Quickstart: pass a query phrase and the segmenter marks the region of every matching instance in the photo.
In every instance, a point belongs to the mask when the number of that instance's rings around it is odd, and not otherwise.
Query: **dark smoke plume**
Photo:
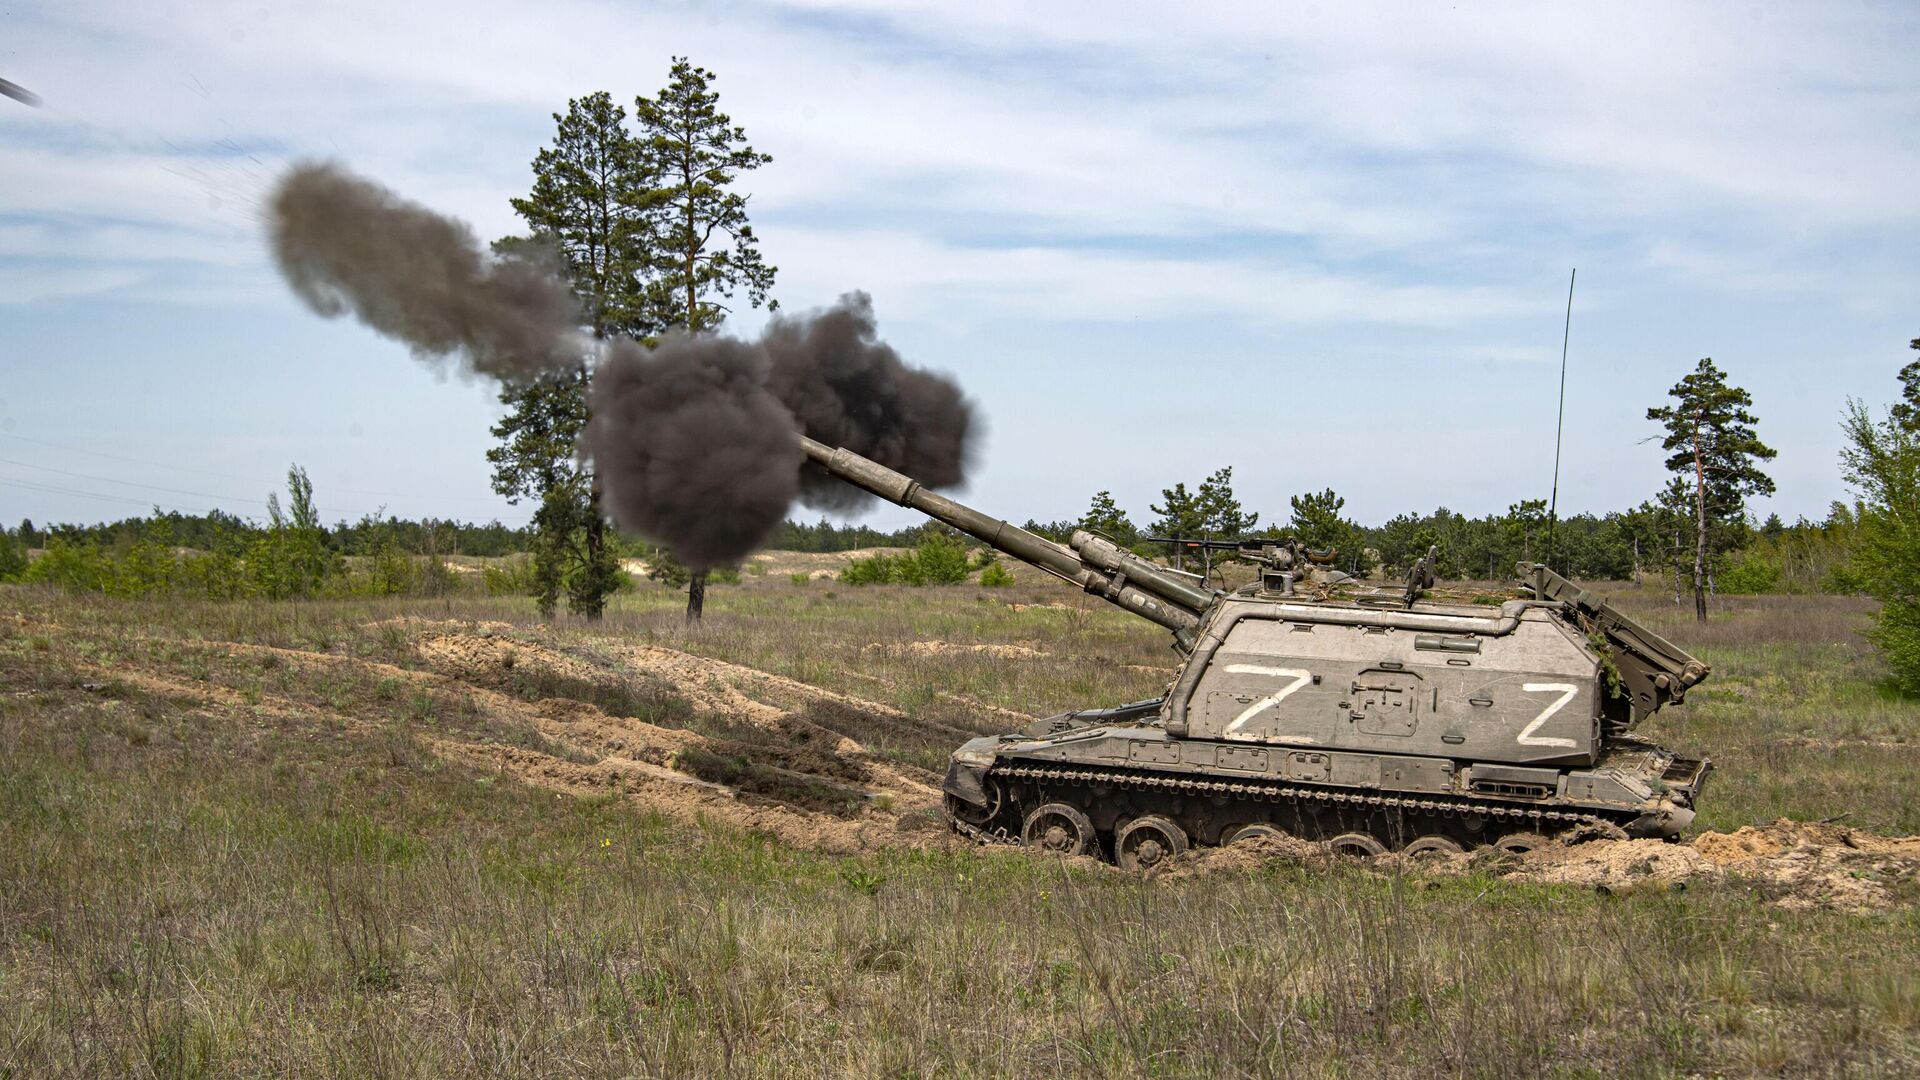
[[[520,380],[581,363],[584,349],[579,308],[555,260],[538,253],[516,253],[497,258],[487,254],[464,224],[406,200],[375,183],[328,164],[305,163],[292,168],[275,190],[270,207],[272,249],[282,272],[295,292],[317,313],[333,318],[349,311],[372,328],[411,346],[416,356],[432,360],[458,356],[471,371],[503,380]]]
[[[608,507],[618,525],[667,545],[679,559],[696,569],[735,563],[757,549],[784,517],[797,494],[802,456],[789,410],[767,390],[767,354],[756,346],[731,338],[685,336],[676,332],[651,351],[623,344],[609,351],[595,372],[586,447],[593,459]]]
[[[973,424],[971,407],[951,379],[907,366],[890,346],[878,340],[870,297],[853,291],[832,308],[802,317],[775,317],[761,341],[771,360],[770,387],[810,438],[869,457],[932,487],[950,487],[965,480]],[[814,508],[848,510],[871,498],[807,461],[802,473],[801,499]]]
[[[759,343],[715,336],[670,335],[651,351],[631,342],[593,343],[581,332],[581,312],[556,261],[537,255],[489,256],[467,227],[330,164],[303,164],[284,177],[270,203],[273,254],[290,285],[314,311],[331,318],[348,312],[427,359],[457,358],[470,372],[510,382],[574,368],[599,349],[583,450],[593,461],[604,504],[619,526],[664,544],[691,567],[736,563],[761,545],[797,498],[817,508],[851,509],[869,498],[806,461],[795,432],[862,454],[931,486],[952,486],[964,480],[973,423],[971,407],[950,379],[909,367],[877,336],[870,299],[855,291],[824,312],[773,319]]]

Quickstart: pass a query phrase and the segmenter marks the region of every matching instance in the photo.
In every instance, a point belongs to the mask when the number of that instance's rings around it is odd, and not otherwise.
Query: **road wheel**
[[[1369,834],[1357,832],[1347,832],[1334,837],[1325,842],[1328,848],[1333,854],[1359,858],[1370,858],[1384,853],[1386,849],[1380,841]]]
[[[1047,803],[1028,813],[1023,825],[1022,836],[1027,846],[1046,852],[1064,855],[1083,855],[1095,850],[1095,829],[1086,815],[1073,806],[1063,803]]]
[[[1189,849],[1188,838],[1179,825],[1167,818],[1156,815],[1147,815],[1132,820],[1115,835],[1115,853],[1117,865],[1128,870],[1147,870],[1163,864]]]
[[[1237,827],[1228,834],[1224,842],[1228,844],[1233,844],[1262,838],[1274,840],[1282,839],[1287,835],[1276,826],[1264,823],[1254,823]]]
[[[1464,850],[1461,844],[1449,837],[1438,835],[1427,835],[1415,839],[1402,850],[1403,854],[1414,859],[1431,859],[1437,861],[1453,855],[1461,854]]]
[[[1499,851],[1511,854],[1524,854],[1538,850],[1548,845],[1550,841],[1543,835],[1531,832],[1520,832],[1506,835],[1497,840],[1494,845]]]

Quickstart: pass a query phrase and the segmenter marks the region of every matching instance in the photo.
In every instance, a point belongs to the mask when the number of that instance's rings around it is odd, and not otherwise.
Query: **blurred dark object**
[[[0,79],[0,94],[32,107],[37,107],[42,103],[39,96],[14,83],[4,79]]]

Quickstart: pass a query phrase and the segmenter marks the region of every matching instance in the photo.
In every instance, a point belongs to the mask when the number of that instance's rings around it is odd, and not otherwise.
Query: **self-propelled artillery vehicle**
[[[1297,542],[1267,538],[1235,546],[1261,569],[1257,581],[1229,592],[1140,557],[1106,538],[1079,530],[1063,545],[968,508],[866,458],[807,439],[803,448],[816,465],[887,501],[913,508],[1171,631],[1184,662],[1163,696],[1116,707],[1064,713],[1012,734],[974,739],[953,753],[944,783],[946,815],[957,830],[983,841],[1016,841],[1054,852],[1110,857],[1124,867],[1147,868],[1197,846],[1284,833],[1355,855],[1455,853],[1485,844],[1520,852],[1557,838],[1676,837],[1689,823],[1710,763],[1661,748],[1631,733],[1641,721],[1707,677],[1707,666],[1543,565],[1522,563],[1510,596],[1436,598],[1432,552],[1412,568],[1404,587],[1382,588],[1341,575]]]

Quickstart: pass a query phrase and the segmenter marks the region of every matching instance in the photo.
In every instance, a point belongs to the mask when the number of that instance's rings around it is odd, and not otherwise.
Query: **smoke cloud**
[[[275,259],[292,289],[316,313],[331,318],[349,312],[378,332],[406,343],[423,360],[460,359],[468,371],[504,380],[525,379],[579,364],[586,354],[579,306],[550,253],[524,250],[496,258],[485,251],[465,224],[405,200],[382,186],[330,164],[306,163],[291,168],[276,189],[270,205],[270,242]]]
[[[803,317],[776,317],[767,328],[761,341],[772,362],[769,383],[774,394],[789,408],[804,434],[828,445],[844,447],[912,477],[930,487],[950,487],[964,481],[974,426],[971,407],[952,380],[905,364],[891,347],[878,339],[870,297],[862,292],[851,292],[832,308]],[[849,510],[871,498],[808,461],[801,476],[802,501],[816,509]]]
[[[797,495],[802,457],[791,413],[767,388],[768,363],[764,350],[733,338],[687,337],[676,332],[651,351],[624,344],[608,352],[595,372],[585,443],[594,463],[606,506],[619,526],[667,545],[681,561],[698,568],[735,563],[758,548],[785,515]]]
[[[797,499],[817,508],[848,510],[870,498],[807,461],[795,433],[851,450],[935,487],[964,481],[974,424],[971,406],[951,379],[909,366],[878,337],[870,297],[855,291],[824,312],[774,318],[759,341],[671,333],[656,347],[592,341],[581,331],[582,313],[556,260],[541,252],[490,255],[466,226],[331,164],[302,164],[284,176],[270,203],[271,249],[289,285],[314,311],[328,318],[350,313],[430,361],[454,360],[470,373],[516,382],[572,369],[597,353],[583,452],[592,459],[605,508],[620,527],[664,544],[691,567],[736,563],[761,545]]]

